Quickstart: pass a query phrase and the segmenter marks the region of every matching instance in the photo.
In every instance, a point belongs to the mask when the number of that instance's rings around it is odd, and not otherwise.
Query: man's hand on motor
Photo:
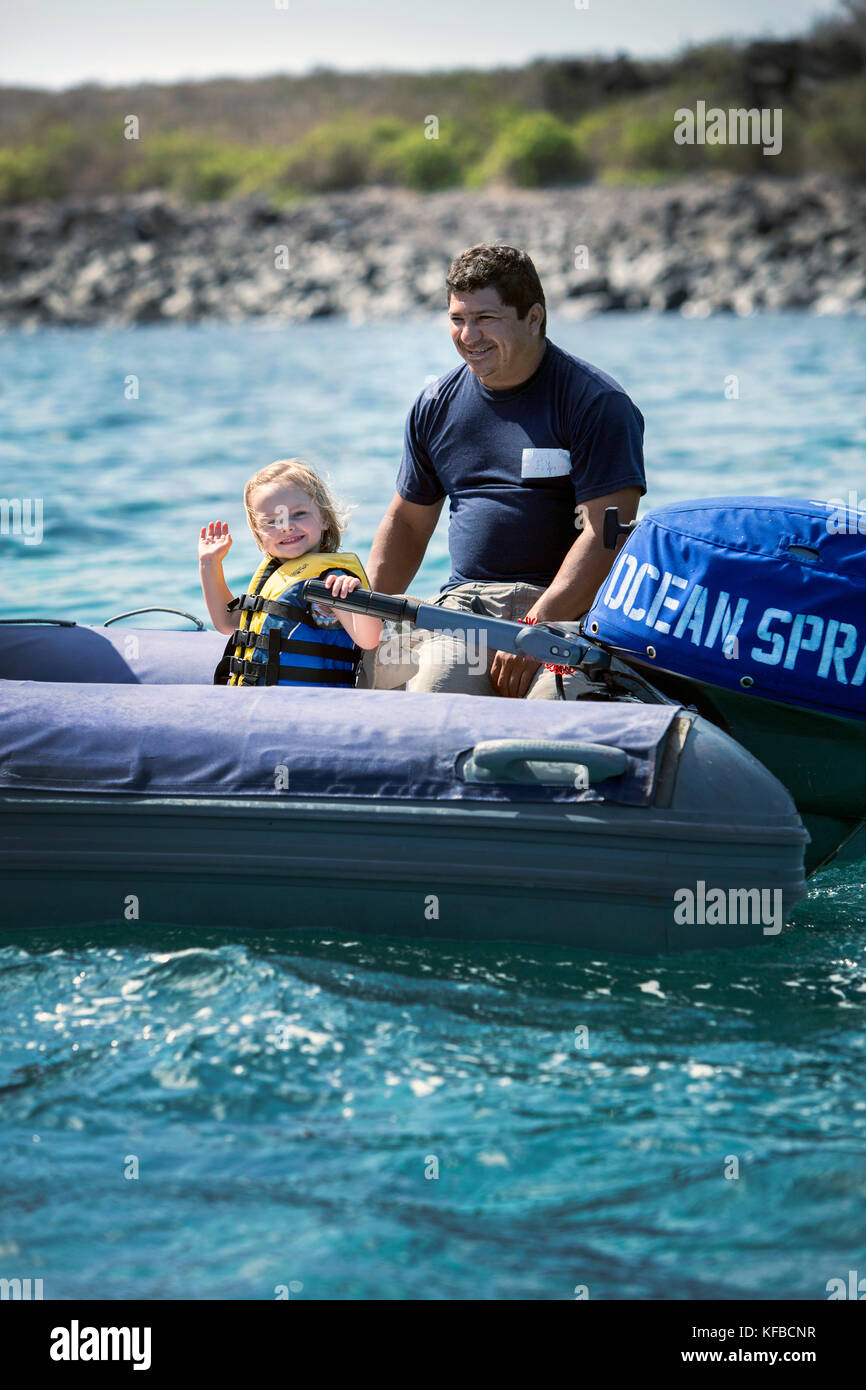
[[[535,675],[543,663],[524,656],[500,651],[495,652],[489,675],[494,692],[501,696],[511,698],[524,698]]]

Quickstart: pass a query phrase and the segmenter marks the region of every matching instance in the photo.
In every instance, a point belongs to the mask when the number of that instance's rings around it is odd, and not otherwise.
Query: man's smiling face
[[[490,389],[506,389],[520,384],[533,374],[544,352],[545,341],[540,332],[544,311],[540,304],[533,305],[523,319],[518,318],[516,307],[504,304],[496,288],[488,286],[474,291],[453,291],[449,303],[450,332],[455,348],[475,375]]]

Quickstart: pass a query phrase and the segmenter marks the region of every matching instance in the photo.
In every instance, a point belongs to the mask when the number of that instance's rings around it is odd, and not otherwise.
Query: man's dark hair
[[[540,303],[545,310],[540,329],[542,338],[546,333],[546,307],[543,289],[534,264],[527,253],[510,246],[479,244],[460,253],[452,262],[446,280],[449,305],[452,292],[471,292],[490,287],[496,289],[503,303],[516,309],[518,318],[524,319],[533,304]]]

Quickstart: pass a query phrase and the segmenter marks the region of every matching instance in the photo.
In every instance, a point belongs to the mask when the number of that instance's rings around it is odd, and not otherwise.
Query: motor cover
[[[584,622],[585,633],[650,666],[702,682],[841,715],[866,718],[866,510],[836,502],[743,496],[713,498],[671,505],[649,514],[631,533]]]

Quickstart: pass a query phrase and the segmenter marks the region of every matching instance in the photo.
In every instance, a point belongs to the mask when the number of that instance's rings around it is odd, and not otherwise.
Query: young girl
[[[250,581],[249,592],[235,599],[223,577],[223,561],[232,543],[228,524],[217,521],[202,527],[199,543],[200,576],[205,600],[214,628],[232,637],[214,679],[216,684],[353,686],[363,649],[377,647],[382,631],[381,621],[364,614],[335,610],[303,598],[304,581],[320,577],[336,599],[369,585],[360,560],[348,552],[337,553],[343,526],[325,484],[310,466],[299,459],[283,459],[264,468],[246,483],[244,499],[248,523],[264,558]]]

